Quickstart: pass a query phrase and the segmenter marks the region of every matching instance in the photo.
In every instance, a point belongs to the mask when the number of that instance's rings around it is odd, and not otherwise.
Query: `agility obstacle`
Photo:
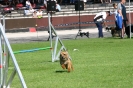
[[[46,47],[44,48],[38,48],[27,50],[14,51],[13,53],[16,54],[22,53],[33,52],[42,50],[53,49],[50,47]]]
[[[10,88],[10,86],[16,74],[18,74],[18,76],[20,80],[22,87],[23,88],[27,88],[26,84],[23,77],[17,62],[14,54],[22,53],[31,52],[42,50],[50,49],[52,54],[52,62],[56,61],[54,60],[59,60],[59,57],[61,50],[66,50],[66,49],[60,38],[58,36],[53,26],[50,21],[50,14],[48,14],[49,29],[50,33],[49,32],[50,38],[50,42],[51,40],[50,45],[52,46],[43,48],[38,48],[27,50],[15,51],[14,53],[13,51],[8,40],[4,31],[5,29],[5,19],[3,19],[3,26],[0,22],[0,88]],[[8,74],[9,62],[10,57],[11,57],[14,67],[14,69],[11,74]],[[55,36],[56,38],[55,45],[53,49],[51,48],[53,47],[52,44],[53,46],[52,41],[53,43],[52,36],[52,30],[53,32],[56,36]],[[59,42],[61,46],[57,54],[57,48],[58,42]],[[2,45],[3,44],[4,44],[4,48],[3,50]],[[68,54],[70,58],[71,59],[70,55]],[[1,41],[5,40],[4,41],[4,42]],[[4,50],[4,52],[2,51]]]
[[[22,86],[22,88],[27,88],[26,84],[23,77],[17,62],[14,54],[10,44],[6,36],[5,31],[5,19],[3,15],[3,26],[0,22],[0,88],[10,88],[10,86],[16,74],[18,74],[18,76],[20,80],[20,82]],[[11,73],[11,74],[8,73],[9,63],[9,62],[10,56],[12,60],[11,60],[13,63],[14,69]],[[4,48],[3,50],[2,44],[4,44]]]
[[[53,26],[51,22],[50,14],[48,12],[48,17],[49,29],[49,33],[50,43],[51,47],[53,47],[53,49],[51,49],[52,57],[52,62],[57,61],[55,60],[59,60],[59,57],[61,50],[66,50],[66,49],[63,43],[57,34],[56,31]],[[54,34],[55,40],[55,45],[53,46],[53,42],[54,42],[52,37],[54,37],[52,35]],[[58,41],[59,43],[61,46],[60,48],[59,46],[59,51],[57,51]],[[68,52],[68,54],[70,59],[72,60],[72,59],[69,54]]]

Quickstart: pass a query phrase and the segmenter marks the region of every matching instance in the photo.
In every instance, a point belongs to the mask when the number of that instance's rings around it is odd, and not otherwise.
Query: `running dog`
[[[69,72],[72,70],[73,70],[73,66],[71,60],[70,59],[67,51],[61,51],[60,56],[60,63],[62,68],[64,69],[68,69],[68,73]]]

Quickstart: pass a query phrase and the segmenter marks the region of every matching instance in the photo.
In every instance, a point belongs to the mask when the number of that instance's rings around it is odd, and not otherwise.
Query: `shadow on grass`
[[[62,38],[65,39],[74,39],[72,38]]]
[[[104,39],[120,39],[120,37],[107,37]]]
[[[58,73],[62,73],[67,72],[69,71],[63,70],[58,70],[54,72]]]
[[[50,59],[49,61],[47,60],[45,61],[44,61],[41,63],[46,62],[52,62]],[[58,61],[53,61],[56,62],[60,62]]]
[[[43,61],[46,62],[53,62],[51,61]]]
[[[105,37],[107,38],[103,38],[106,39],[122,39],[120,37]],[[123,39],[131,39],[126,37],[125,37]],[[131,38],[133,38],[132,36]]]

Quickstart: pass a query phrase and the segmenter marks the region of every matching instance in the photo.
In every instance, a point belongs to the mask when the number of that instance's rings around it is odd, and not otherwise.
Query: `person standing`
[[[103,38],[103,30],[102,32],[103,26],[102,26],[103,24],[106,28],[107,26],[105,21],[107,16],[110,16],[110,11],[105,11],[107,12],[101,12],[97,14],[96,15],[94,18],[94,22],[96,25],[98,29],[99,33],[98,32],[99,37],[98,35],[99,38]]]
[[[113,14],[114,14],[115,22],[115,26],[116,24],[115,31],[116,29],[119,35],[120,38],[121,34],[122,24],[123,22],[122,17],[118,12],[117,7],[117,3],[113,3],[114,11],[110,13]]]
[[[124,4],[125,4],[126,0],[121,0],[121,2],[119,3],[117,8],[118,12],[122,17],[123,21],[121,33],[121,38],[123,39],[124,38],[125,28],[127,26],[126,22],[128,21],[126,14],[126,8]]]
[[[118,11],[117,8],[117,3],[115,3],[113,4],[114,10],[113,14],[115,15],[115,24],[118,29],[117,20]]]
[[[28,9],[32,9],[32,8],[31,4],[29,0],[27,0],[26,3],[26,8]]]

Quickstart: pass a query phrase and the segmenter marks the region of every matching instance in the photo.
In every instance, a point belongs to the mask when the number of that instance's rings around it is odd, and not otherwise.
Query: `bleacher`
[[[99,4],[101,3],[97,4],[87,3],[85,6],[84,10],[82,11],[75,11],[75,5],[61,5],[61,9],[63,9],[59,12],[56,12],[52,14],[53,17],[60,16],[79,16],[79,14],[80,12],[80,15],[92,15],[102,11],[112,11],[114,10],[112,4],[108,3],[110,4],[105,3],[107,4]],[[24,10],[22,9],[18,9],[16,10],[12,10],[11,13],[9,13],[5,15],[5,19],[11,19],[26,18],[32,18],[32,13],[28,14],[29,15],[24,15]],[[47,17],[47,14],[46,9],[42,9],[43,11],[43,17]],[[126,4],[127,14],[129,11],[129,3],[127,2],[126,2],[125,6]],[[131,2],[130,7],[130,11],[133,12],[133,2]],[[0,14],[1,17],[3,15],[1,14]]]

